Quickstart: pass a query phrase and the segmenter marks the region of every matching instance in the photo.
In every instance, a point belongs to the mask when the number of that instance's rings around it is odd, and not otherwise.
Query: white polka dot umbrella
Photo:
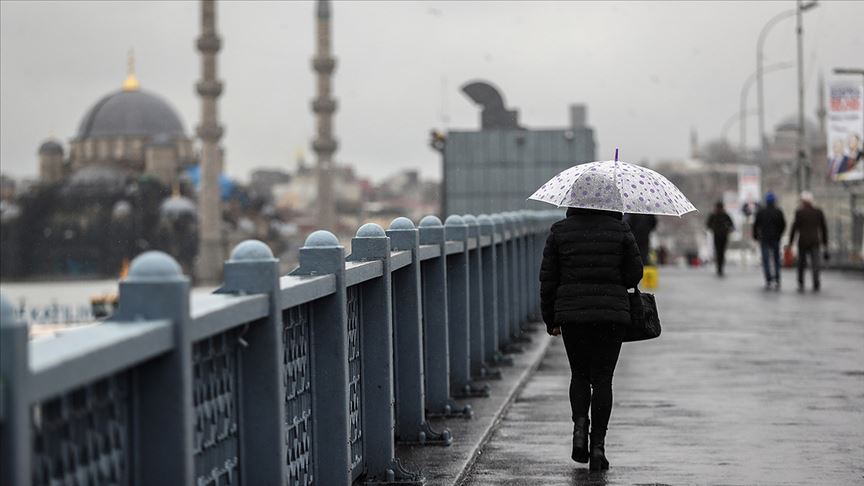
[[[588,208],[632,213],[680,216],[696,210],[690,201],[673,184],[660,174],[647,168],[617,160],[617,149],[616,160],[591,162],[572,167],[561,172],[538,189],[529,199],[540,201],[562,207]]]

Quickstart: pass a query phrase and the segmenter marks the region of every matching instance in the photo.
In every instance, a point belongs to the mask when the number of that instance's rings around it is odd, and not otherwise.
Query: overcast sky
[[[529,127],[554,127],[568,124],[567,104],[585,102],[598,146],[598,158],[608,159],[618,145],[625,161],[686,157],[691,125],[703,141],[719,137],[724,122],[738,111],[742,83],[755,69],[755,48],[759,30],[773,16],[796,5],[789,0],[777,2],[662,3],[466,1],[451,2],[337,1],[334,5],[335,94],[339,101],[335,127],[340,144],[337,160],[356,165],[361,174],[377,178],[403,168],[419,168],[425,176],[440,177],[440,158],[426,146],[429,128],[444,126],[469,129],[479,126],[479,111],[458,89],[469,80],[486,79],[499,86],[509,107],[520,109],[522,123]],[[50,135],[68,142],[86,112],[100,97],[119,88],[125,76],[127,50],[134,48],[141,88],[160,94],[178,110],[189,134],[198,123],[199,102],[193,88],[201,73],[194,41],[199,33],[199,8],[197,2],[1,2],[0,7],[0,158],[3,172],[19,177],[37,175],[37,146]],[[314,121],[308,105],[315,92],[310,62],[314,49],[314,3],[298,2],[219,2],[216,22],[224,41],[218,74],[227,86],[220,101],[227,172],[244,180],[255,167],[293,168],[296,151],[303,149],[310,161]],[[837,66],[864,67],[864,2],[824,2],[805,14],[805,56],[808,116],[815,110],[817,77]],[[796,110],[794,68],[766,75],[767,118],[769,127]],[[765,44],[766,63],[795,61],[794,17],[777,24]],[[750,143],[756,143],[756,117],[748,120]],[[737,143],[738,128],[729,130],[730,141]],[[749,103],[755,107],[755,88]]]

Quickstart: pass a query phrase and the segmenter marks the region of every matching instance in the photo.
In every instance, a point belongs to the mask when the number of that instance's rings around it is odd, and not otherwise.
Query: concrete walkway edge
[[[466,480],[472,468],[481,455],[484,447],[490,439],[498,425],[530,379],[538,369],[553,338],[544,331],[535,333],[537,339],[542,341],[536,348],[531,350],[532,354],[530,364],[522,370],[515,384],[510,390],[506,399],[500,403],[494,414],[494,418],[485,429],[479,439],[473,446],[453,484],[459,486]]]

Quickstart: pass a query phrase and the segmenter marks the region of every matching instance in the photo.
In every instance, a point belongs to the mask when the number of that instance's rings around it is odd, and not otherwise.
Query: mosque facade
[[[176,185],[182,172],[197,161],[192,139],[188,137],[183,123],[174,108],[160,95],[142,89],[134,72],[133,63],[130,59],[130,71],[120,90],[107,94],[92,105],[83,116],[76,134],[69,143],[67,150],[59,140],[47,139],[38,149],[40,182],[51,184],[59,183],[80,173],[119,178],[148,174],[167,187]]]
[[[171,104],[158,94],[143,89],[134,72],[134,64],[130,56],[128,75],[119,90],[106,94],[84,112],[77,131],[66,145],[55,139],[46,140],[38,148],[39,183],[14,202],[15,210],[4,207],[0,243],[4,264],[0,274],[13,278],[56,274],[77,275],[118,275],[127,261],[142,251],[157,249],[171,253],[191,275],[197,255],[200,230],[194,176],[199,156],[181,118]]]

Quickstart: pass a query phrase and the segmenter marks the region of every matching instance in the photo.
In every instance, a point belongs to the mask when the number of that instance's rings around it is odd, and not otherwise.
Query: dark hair
[[[724,208],[724,204],[722,201],[718,201],[715,205],[715,210],[723,210]]]

